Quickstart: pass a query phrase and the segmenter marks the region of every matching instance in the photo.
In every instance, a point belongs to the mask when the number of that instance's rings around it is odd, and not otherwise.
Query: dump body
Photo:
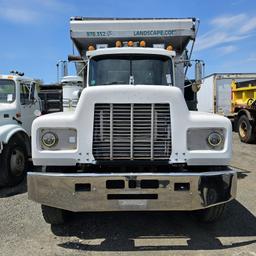
[[[153,44],[164,44],[166,45],[171,44],[176,49],[177,53],[182,54],[190,40],[195,38],[195,25],[196,19],[193,18],[183,19],[112,19],[74,18],[71,18],[70,27],[71,38],[82,57],[85,56],[89,45],[94,44],[109,44],[109,47],[115,47],[115,42],[119,40],[128,42],[129,40],[138,41],[146,40],[149,47],[153,47]]]
[[[234,126],[236,131],[238,131],[241,141],[247,143],[256,143],[256,85],[255,87],[256,80],[248,80],[240,82],[233,81],[231,85],[232,89],[232,111],[234,115]]]
[[[250,80],[242,82],[238,82],[234,80],[231,85],[232,91],[232,112],[235,113],[237,112],[241,109],[246,109],[255,108],[255,104],[256,98],[256,80]]]

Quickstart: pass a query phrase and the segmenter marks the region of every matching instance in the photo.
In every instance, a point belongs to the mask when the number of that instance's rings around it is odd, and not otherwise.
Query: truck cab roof
[[[14,74],[9,74],[7,75],[0,75],[0,79],[7,79],[11,80],[26,81],[31,81],[36,80],[30,77],[22,76]]]
[[[88,51],[86,52],[87,57],[92,57],[101,55],[116,54],[144,54],[163,55],[169,57],[173,57],[175,56],[175,52],[173,51],[168,51],[164,49],[157,48],[141,47],[124,47],[120,48],[112,47],[111,48],[97,49],[98,50]]]

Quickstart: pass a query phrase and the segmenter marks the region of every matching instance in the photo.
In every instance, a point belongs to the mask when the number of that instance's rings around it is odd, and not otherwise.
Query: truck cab
[[[43,215],[47,223],[54,224],[63,222],[66,211],[78,212],[83,211],[176,210],[196,211],[206,221],[216,220],[223,212],[225,203],[235,198],[236,192],[236,172],[228,167],[232,150],[231,144],[232,136],[231,123],[227,118],[211,114],[189,111],[184,96],[186,60],[186,48],[189,42],[195,40],[195,19],[100,19],[72,18],[71,23],[71,37],[81,57],[72,58],[79,61],[77,74],[83,78],[84,86],[75,110],[40,117],[33,122],[32,131],[32,155],[34,164],[44,166],[41,172],[29,172],[28,177],[28,192],[29,198],[41,204]],[[198,83],[190,83],[191,87],[198,88]]]
[[[0,160],[1,164],[0,175],[0,186],[10,185],[14,185],[21,181],[25,177],[27,168],[27,158],[31,153],[30,142],[32,121],[35,119],[34,110],[40,110],[40,105],[36,86],[38,82],[33,79],[24,76],[18,72],[13,72],[9,75],[0,75]]]

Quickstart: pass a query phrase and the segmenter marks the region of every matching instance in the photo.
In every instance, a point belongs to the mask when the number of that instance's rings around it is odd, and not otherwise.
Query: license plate
[[[135,199],[133,200],[118,200],[118,203],[121,209],[133,209],[131,208],[138,209],[146,209],[147,207],[148,200],[141,200]]]

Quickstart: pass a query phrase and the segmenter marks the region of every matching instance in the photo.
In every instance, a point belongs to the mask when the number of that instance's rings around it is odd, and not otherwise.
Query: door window
[[[30,85],[26,84],[21,84],[20,98],[22,106],[23,105],[27,105],[31,103],[31,100],[29,99],[30,89]]]

